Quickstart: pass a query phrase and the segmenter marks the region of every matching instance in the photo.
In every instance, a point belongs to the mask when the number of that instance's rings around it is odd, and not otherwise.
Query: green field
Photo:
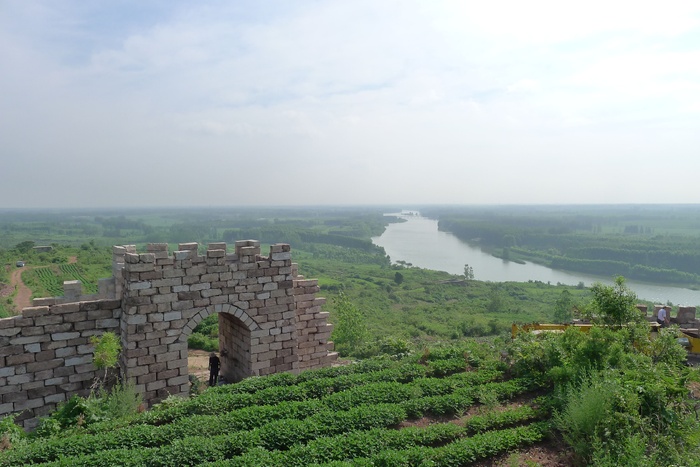
[[[547,460],[581,465],[698,466],[700,426],[694,414],[690,388],[700,383],[700,374],[682,364],[681,351],[670,333],[650,341],[648,334],[597,328],[587,335],[573,328],[561,335],[523,336],[510,343],[467,340],[449,345],[415,348],[401,356],[387,354],[345,366],[251,378],[235,384],[211,388],[188,399],[172,397],[147,412],[123,415],[123,408],[101,403],[95,395],[84,403],[75,398],[44,419],[37,430],[28,437],[0,420],[0,436],[4,431],[6,451],[0,451],[0,465],[89,466],[177,466],[188,465],[233,466],[374,466],[466,466],[478,461],[501,458],[510,465],[540,465],[528,460],[528,446],[549,446]]]
[[[211,242],[255,238],[266,244],[285,242],[292,244],[293,257],[304,277],[317,278],[335,329],[332,337],[344,361],[356,362],[336,368],[247,379],[240,383],[209,389],[188,399],[169,399],[150,411],[121,417],[128,404],[117,402],[102,403],[98,397],[62,405],[28,438],[12,429],[11,418],[0,422],[0,465],[248,465],[436,465],[468,465],[479,460],[507,465],[538,465],[528,458],[528,446],[549,447],[558,462],[585,465],[699,465],[700,427],[692,409],[700,392],[700,374],[684,365],[684,352],[670,332],[652,340],[645,326],[595,330],[586,336],[572,329],[561,335],[522,336],[511,342],[509,331],[511,323],[563,321],[598,310],[591,288],[540,283],[493,283],[402,265],[391,265],[383,250],[371,244],[370,237],[381,233],[387,220],[381,214],[396,208],[211,210],[52,214],[0,215],[0,231],[5,232],[0,281],[6,283],[17,259],[27,262],[23,277],[36,297],[60,294],[63,280],[81,280],[86,294],[95,290],[99,278],[111,276],[111,245],[163,241],[175,249],[177,241]],[[668,241],[659,243],[677,252],[692,243],[691,218],[681,217],[654,225],[654,233],[663,228]],[[620,252],[628,248],[626,225],[612,230],[613,211],[586,238],[604,238]],[[214,315],[200,324],[190,340],[190,347],[218,349],[218,326]],[[511,245],[509,255],[527,251],[546,260],[547,250]],[[531,236],[545,242],[574,232],[540,232]],[[533,226],[561,214],[545,210],[545,214],[530,213]],[[464,216],[444,211],[434,215],[473,226]],[[11,295],[0,302],[0,314],[14,311]],[[490,214],[503,229],[503,213]],[[38,252],[33,246],[52,245],[51,251]],[[523,216],[512,222],[523,228]]]

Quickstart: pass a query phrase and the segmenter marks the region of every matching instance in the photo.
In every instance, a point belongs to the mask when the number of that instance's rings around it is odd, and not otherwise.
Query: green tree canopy
[[[627,287],[623,276],[619,276],[615,278],[614,285],[610,286],[599,283],[593,284],[591,288],[593,295],[588,311],[590,317],[606,325],[619,327],[627,323],[641,321],[642,317],[639,311],[636,307],[637,298],[636,294]]]

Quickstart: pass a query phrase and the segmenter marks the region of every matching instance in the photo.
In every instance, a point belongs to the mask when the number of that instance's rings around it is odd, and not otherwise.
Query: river
[[[404,261],[417,267],[448,272],[454,274],[463,274],[465,264],[472,266],[475,280],[499,282],[526,282],[531,280],[554,284],[578,285],[582,281],[587,287],[596,282],[612,284],[612,278],[560,271],[532,263],[520,264],[502,260],[462,241],[450,233],[438,231],[438,221],[418,216],[406,216],[398,214],[386,214],[404,219],[407,222],[391,223],[381,236],[372,238],[373,243],[384,248],[393,263]],[[657,303],[670,303],[683,306],[697,306],[700,302],[700,291],[677,287],[651,284],[627,280],[628,287],[636,293],[639,298]]]

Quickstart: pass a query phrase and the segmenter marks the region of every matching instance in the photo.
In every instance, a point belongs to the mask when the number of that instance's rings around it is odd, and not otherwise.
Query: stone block
[[[83,356],[79,356],[68,358],[65,361],[65,366],[73,366],[86,364],[92,362],[92,355],[81,355]]]
[[[85,321],[87,318],[87,312],[83,311],[78,311],[80,312],[68,313],[64,314],[63,317],[64,322],[69,322],[73,323]]]
[[[679,307],[679,309],[676,317],[676,321],[680,324],[689,324],[695,320],[696,316],[696,307]]]
[[[209,297],[210,304],[214,305],[219,304],[225,304],[230,302],[231,298],[227,295],[217,295],[219,296],[214,296],[210,298]],[[239,297],[235,296],[235,300]]]
[[[173,311],[181,312],[182,311],[191,309],[195,307],[196,307],[197,300],[194,301],[190,300],[183,300],[172,303],[170,309]]]
[[[14,409],[16,412],[21,411],[29,410],[41,407],[44,403],[43,397],[39,399],[29,399],[24,401],[16,402],[14,405]]]
[[[9,376],[7,378],[7,385],[18,385],[27,383],[32,382],[34,377],[33,373],[25,374]]]
[[[12,403],[2,403],[4,404],[0,404],[0,415],[3,415],[11,413],[14,411],[14,404]]]
[[[52,333],[51,336],[51,340],[56,341],[66,341],[72,339],[74,339],[80,337],[80,333],[78,332],[59,332],[57,333]]]
[[[70,376],[69,377],[69,382],[74,383],[75,383],[93,380],[94,376],[94,372],[87,372],[85,373],[79,374],[77,373]]]
[[[49,360],[56,358],[55,350],[46,350],[40,352],[36,354],[36,362],[41,362]]]
[[[172,321],[180,319],[182,319],[182,312],[180,311],[173,311],[165,313],[164,314],[163,318],[165,322],[169,321]]]
[[[180,385],[181,385],[185,384],[189,382],[188,377],[187,375],[179,375],[168,379],[167,384],[171,386]]]
[[[108,319],[99,319],[95,320],[95,326],[99,329],[109,329],[118,328],[119,326],[119,319],[110,318]]]
[[[56,386],[49,386],[33,389],[27,390],[28,399],[34,399],[41,398],[55,394],[57,391]]]
[[[264,361],[253,362],[251,365],[251,370],[255,372],[265,368],[267,368],[271,365],[269,360],[266,360]]]
[[[46,342],[50,341],[50,337],[45,334],[42,335],[10,338],[9,344],[13,345],[21,345]]]
[[[93,374],[96,370],[96,368],[93,363],[88,363],[90,364],[79,365],[75,366],[76,372],[78,374],[82,374],[88,372],[92,372]]]
[[[55,403],[57,404],[65,401],[66,399],[66,394],[64,393],[57,393],[55,394],[49,395],[44,398],[44,400],[46,404]]]
[[[25,352],[30,353],[37,353],[41,351],[41,344],[39,343],[35,343],[33,344],[28,344],[24,345]]]
[[[150,365],[155,363],[156,362],[155,355],[146,355],[148,356],[138,357],[137,361],[139,365]]]
[[[39,316],[35,318],[35,323],[37,326],[41,326],[59,324],[63,323],[63,315],[45,315],[43,316]]]
[[[0,337],[13,337],[19,335],[21,331],[21,328],[17,327],[13,327],[11,328],[4,328],[0,329]]]
[[[152,303],[155,304],[162,304],[174,302],[178,300],[178,295],[175,293],[165,293],[167,294],[156,295],[152,297]]]
[[[149,391],[157,391],[157,390],[165,387],[166,385],[166,381],[152,381],[154,382],[147,383],[146,386],[146,390]]]
[[[178,351],[174,351],[172,352],[167,352],[159,354],[156,355],[156,361],[159,362],[166,362],[179,359],[180,357],[180,352]]]
[[[93,330],[96,328],[95,321],[93,320],[89,320],[82,322],[74,323],[73,329],[76,331],[84,331]]]
[[[6,357],[6,365],[11,366],[16,366],[28,363],[32,363],[35,362],[35,354],[31,353],[22,353],[17,355],[11,355]]]
[[[68,383],[68,378],[64,376],[63,377],[59,377],[49,378],[44,381],[45,385],[48,386],[57,386],[63,384]]]
[[[62,366],[64,367],[58,367],[54,369],[54,377],[58,378],[61,377],[67,377],[73,374],[75,374],[75,370],[73,366],[68,367]]]
[[[174,377],[179,376],[179,370],[177,369],[169,369],[171,370],[166,370],[158,372],[157,375],[158,380],[163,380],[163,379],[167,380]]]
[[[145,262],[141,263],[131,264],[127,263],[125,270],[132,273],[137,272],[151,272],[155,270],[155,260],[152,262]]]
[[[188,363],[187,359],[180,359],[176,360],[173,360],[166,363],[168,369],[178,369],[180,370],[184,368],[187,368],[188,364]]]
[[[159,379],[164,379],[159,376],[159,374],[167,369],[167,364],[164,362],[157,362],[159,363],[154,363],[150,365],[149,366],[149,372],[152,373],[156,374],[158,380]]]

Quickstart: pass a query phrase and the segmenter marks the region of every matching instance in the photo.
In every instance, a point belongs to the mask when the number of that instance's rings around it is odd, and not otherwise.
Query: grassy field
[[[209,389],[189,399],[169,399],[149,412],[121,416],[134,401],[127,388],[106,403],[97,394],[85,401],[74,400],[47,417],[29,438],[15,429],[10,416],[0,423],[0,465],[219,465],[332,465],[493,465],[567,465],[699,465],[700,427],[692,409],[700,397],[700,374],[684,365],[683,351],[669,332],[651,340],[646,327],[629,327],[618,331],[602,328],[585,335],[573,330],[561,335],[523,336],[510,340],[510,323],[564,321],[594,305],[591,289],[540,283],[496,283],[476,281],[445,273],[390,264],[382,250],[367,240],[384,228],[381,211],[286,212],[271,209],[264,212],[199,212],[184,220],[182,212],[98,215],[62,219],[61,227],[26,219],[10,229],[14,246],[0,250],[4,265],[0,282],[6,282],[18,258],[27,261],[27,280],[36,296],[56,294],[56,283],[77,278],[84,282],[86,292],[111,273],[110,245],[167,240],[173,248],[178,241],[216,241],[247,238],[293,243],[293,258],[303,276],[318,279],[331,320],[342,333],[333,336],[348,366],[245,380],[238,384]],[[215,316],[199,324],[196,335],[218,348]],[[52,244],[51,252],[37,252],[35,239]],[[45,232],[45,236],[19,236],[19,232]],[[71,239],[64,244],[55,241],[63,236]],[[11,307],[11,294],[2,302]]]
[[[694,391],[700,388],[700,374],[682,364],[677,352],[669,347],[663,355],[658,353],[659,343],[674,345],[668,334],[651,341],[647,334],[599,328],[587,335],[573,328],[562,335],[522,336],[511,343],[466,339],[457,343],[412,349],[401,356],[389,354],[338,367],[249,378],[239,383],[211,388],[188,399],[172,397],[148,411],[123,414],[124,404],[104,403],[105,394],[84,400],[73,399],[43,420],[38,429],[28,436],[11,425],[11,418],[0,421],[0,466],[170,466],[193,465],[222,466],[424,466],[511,465],[624,465],[646,466],[699,465],[700,426],[692,410]],[[136,406],[128,388],[118,392],[118,399]]]

